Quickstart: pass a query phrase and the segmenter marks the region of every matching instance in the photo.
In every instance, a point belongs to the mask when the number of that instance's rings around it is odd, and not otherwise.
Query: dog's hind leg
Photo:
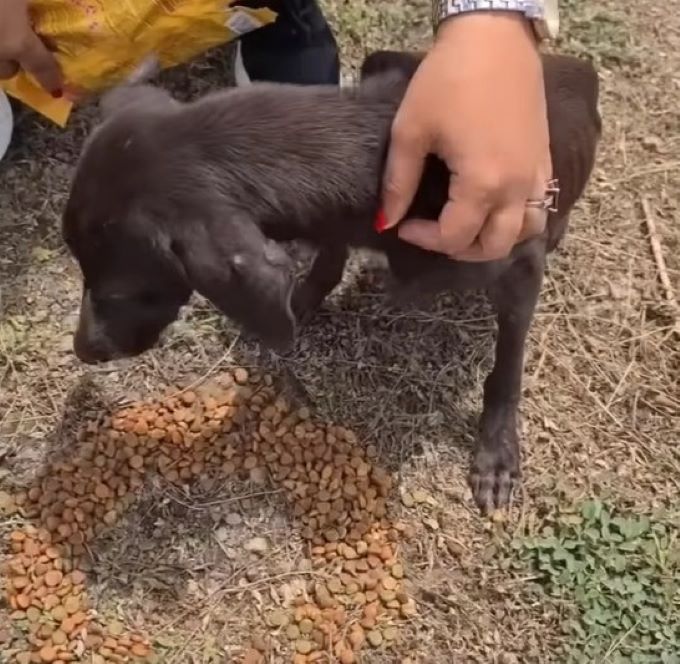
[[[485,382],[480,429],[470,474],[470,484],[476,502],[484,513],[505,506],[510,502],[513,489],[520,476],[520,446],[517,425],[518,406],[521,396],[525,344],[541,288],[545,261],[544,245],[538,240],[525,254],[517,258],[490,289],[489,294],[496,308],[498,328],[494,367]]]
[[[328,244],[321,247],[315,257],[310,271],[295,289],[292,298],[292,308],[298,322],[303,323],[309,319],[331,292],[341,281],[348,256],[348,248],[345,244],[333,245]]]

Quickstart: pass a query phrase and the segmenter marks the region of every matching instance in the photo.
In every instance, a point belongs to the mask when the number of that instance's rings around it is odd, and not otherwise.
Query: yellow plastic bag
[[[256,9],[238,6],[238,0],[32,0],[30,6],[36,32],[56,47],[56,56],[62,67],[66,83],[63,99],[54,99],[27,72],[21,72],[11,80],[0,83],[7,93],[21,101],[62,127],[67,123],[74,102],[90,94],[100,92],[121,82],[150,54],[155,55],[163,69],[184,63],[213,47],[223,44],[275,20],[276,13],[266,8]]]

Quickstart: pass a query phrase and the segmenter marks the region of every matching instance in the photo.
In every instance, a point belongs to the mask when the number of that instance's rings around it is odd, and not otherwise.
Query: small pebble
[[[253,483],[258,484],[265,484],[267,480],[267,470],[263,467],[255,467],[250,470],[250,479]]]
[[[242,522],[242,518],[240,514],[233,512],[227,515],[225,521],[230,526],[239,526]]]
[[[267,539],[262,537],[256,537],[251,539],[245,544],[245,548],[247,551],[261,555],[265,554],[270,548],[269,543]]]
[[[267,623],[272,627],[279,627],[283,626],[288,623],[288,617],[283,610],[276,609],[276,610],[270,612],[267,617]]]
[[[409,509],[414,507],[416,503],[412,494],[408,492],[403,492],[401,495],[401,500],[403,505]]]
[[[244,368],[240,367],[235,369],[233,373],[234,381],[238,384],[242,385],[247,383],[249,379],[249,372]]]
[[[387,626],[383,631],[383,635],[386,641],[393,641],[397,639],[398,633],[398,629],[394,626]]]
[[[424,490],[420,489],[416,489],[413,493],[413,499],[416,504],[426,503],[429,499],[429,495]]]
[[[261,652],[265,652],[267,649],[267,643],[264,637],[258,634],[252,638],[252,647]]]
[[[403,617],[408,618],[415,616],[417,612],[416,604],[411,599],[406,603],[401,605],[400,611]]]
[[[265,661],[262,653],[255,649],[251,648],[246,651],[243,655],[242,664],[261,664]]]

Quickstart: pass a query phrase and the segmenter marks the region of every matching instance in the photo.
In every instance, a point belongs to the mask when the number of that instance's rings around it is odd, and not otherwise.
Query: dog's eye
[[[150,291],[135,293],[118,293],[108,294],[105,296],[97,298],[98,302],[104,305],[117,306],[127,306],[137,304],[144,306],[150,306],[158,304],[163,300],[162,295],[156,292]]]
[[[159,304],[164,300],[161,294],[156,292],[146,291],[148,292],[143,292],[137,295],[135,298],[139,303],[146,306],[150,306]]]

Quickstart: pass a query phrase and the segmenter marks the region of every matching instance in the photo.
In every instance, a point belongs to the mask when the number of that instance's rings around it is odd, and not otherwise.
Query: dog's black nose
[[[75,354],[80,361],[84,363],[92,365],[108,361],[110,358],[89,351],[80,347],[74,347]]]
[[[91,365],[108,361],[113,358],[104,349],[96,344],[83,339],[81,334],[76,334],[74,338],[74,342],[73,346],[76,357],[82,362]]]

